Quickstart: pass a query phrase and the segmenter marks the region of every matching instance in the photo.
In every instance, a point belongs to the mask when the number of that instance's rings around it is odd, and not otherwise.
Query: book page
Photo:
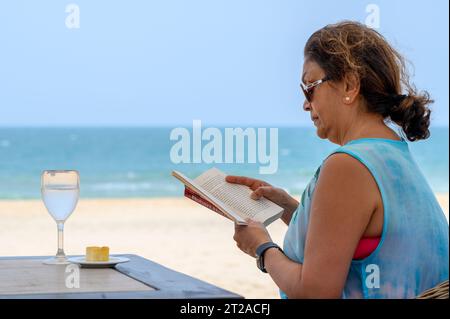
[[[246,224],[246,223],[243,217],[237,213],[231,210],[227,205],[207,191],[197,183],[195,181],[190,179],[181,173],[177,171],[172,171],[172,175],[178,179],[187,187],[198,193],[201,197],[209,201],[215,205],[221,210],[223,214],[227,215],[227,217],[239,224]]]
[[[227,218],[232,220],[232,218],[226,214],[225,214],[217,207],[211,202],[206,199],[205,199],[200,195],[195,192],[195,191],[190,189],[189,187],[185,186],[185,190],[184,195],[190,199],[221,215]]]
[[[254,200],[250,197],[252,190],[248,187],[244,185],[232,184],[225,181],[226,174],[215,168],[214,168],[207,171],[195,179],[194,182],[200,186],[208,192],[228,206],[232,210],[244,218],[251,218],[251,219],[263,222],[274,215],[281,213],[284,210],[279,206],[265,198]]]

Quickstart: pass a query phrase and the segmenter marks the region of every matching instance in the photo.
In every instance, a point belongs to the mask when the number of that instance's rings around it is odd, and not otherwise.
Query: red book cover
[[[212,203],[209,201],[205,199],[195,192],[187,187],[185,187],[184,196],[200,204],[217,213],[229,219],[231,219],[226,215],[218,208]]]

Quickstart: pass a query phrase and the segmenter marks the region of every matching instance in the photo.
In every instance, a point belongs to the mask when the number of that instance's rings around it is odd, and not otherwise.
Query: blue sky
[[[80,29],[70,29],[65,26],[66,6],[72,1],[15,0],[0,2],[0,37],[2,44],[0,55],[0,126],[135,126],[192,124],[192,119],[201,119],[203,123],[213,125],[241,124],[266,125],[310,125],[309,116],[301,110],[302,96],[298,89],[302,62],[302,48],[310,34],[324,25],[346,19],[364,22],[367,16],[366,5],[373,3],[380,8],[380,32],[414,64],[413,81],[419,89],[428,89],[436,101],[433,110],[433,125],[448,125],[449,94],[448,1],[397,0],[393,1],[310,1],[292,0],[270,1],[255,0],[201,1],[197,0],[139,1],[73,0],[80,7]]]

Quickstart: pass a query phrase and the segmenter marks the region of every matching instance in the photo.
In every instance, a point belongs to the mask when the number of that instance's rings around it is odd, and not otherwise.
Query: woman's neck
[[[364,138],[383,138],[396,140],[400,140],[400,137],[390,128],[385,124],[383,120],[379,115],[375,114],[367,114],[364,116],[359,116],[358,119],[352,122],[347,125],[347,129],[343,130],[341,134],[338,134],[337,140],[337,144],[342,145],[346,145],[349,141]]]

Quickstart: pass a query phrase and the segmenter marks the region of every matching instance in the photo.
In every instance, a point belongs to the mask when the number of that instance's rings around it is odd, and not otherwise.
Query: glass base
[[[66,257],[67,256],[57,256],[50,258],[43,261],[43,264],[50,265],[65,265],[70,264],[70,263]]]

